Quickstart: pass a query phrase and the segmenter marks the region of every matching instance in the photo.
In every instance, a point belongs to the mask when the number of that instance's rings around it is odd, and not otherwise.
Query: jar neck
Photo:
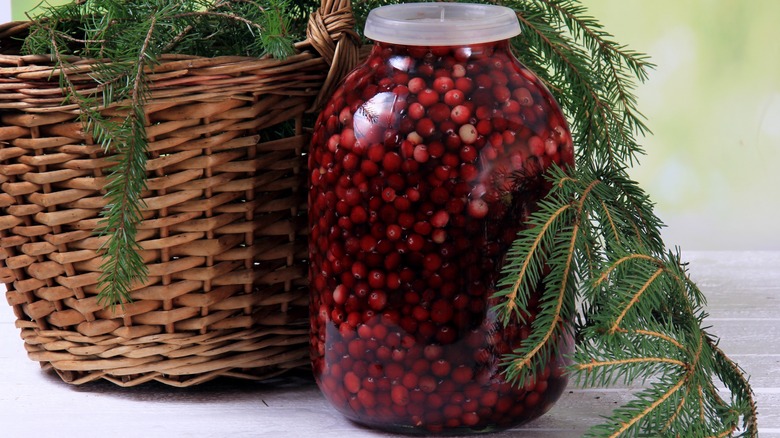
[[[372,49],[372,55],[397,56],[409,56],[416,59],[422,59],[429,58],[433,60],[443,56],[450,56],[454,54],[456,61],[461,62],[475,60],[484,59],[499,53],[509,53],[511,48],[510,40],[505,39],[492,42],[461,45],[443,46],[412,46],[395,44],[376,41]]]

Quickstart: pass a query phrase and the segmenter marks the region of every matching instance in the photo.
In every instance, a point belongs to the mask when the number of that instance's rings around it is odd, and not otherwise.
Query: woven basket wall
[[[102,258],[98,251],[104,240],[93,233],[106,202],[103,197],[109,159],[83,130],[76,105],[64,105],[57,75],[48,57],[13,54],[27,23],[0,24],[0,178],[0,276],[30,358],[57,372],[64,381],[77,385],[103,378],[123,387],[154,380],[176,386],[190,386],[221,376],[262,379],[308,364],[308,302],[306,252],[305,148],[309,140],[302,122],[305,111],[315,109],[330,89],[357,61],[357,46],[349,0],[323,0],[321,9],[311,15],[307,40],[296,45],[300,53],[287,59],[168,57],[154,70],[151,95],[145,108],[150,148],[143,217],[138,236],[149,271],[148,281],[132,290],[133,302],[113,311],[98,305],[96,296]],[[89,78],[90,61],[77,59],[78,71],[69,74],[89,91],[96,86]],[[279,124],[294,124],[294,134],[281,138]],[[106,114],[121,117],[121,112],[108,108]]]

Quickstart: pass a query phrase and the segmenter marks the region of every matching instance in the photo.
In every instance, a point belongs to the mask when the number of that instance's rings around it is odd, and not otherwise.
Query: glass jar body
[[[316,380],[328,400],[349,419],[369,426],[412,433],[487,431],[513,426],[538,417],[552,406],[566,386],[562,356],[550,357],[536,379],[521,388],[514,387],[503,377],[502,356],[520,346],[529,333],[543,285],[541,280],[523,322],[516,320],[504,326],[491,309],[496,303],[492,297],[510,245],[549,188],[542,174],[550,165],[573,166],[572,140],[560,109],[542,83],[511,54],[508,40],[483,44],[424,47],[376,43],[367,61],[349,74],[318,118],[309,155],[310,195],[311,356]],[[572,344],[560,338],[560,354],[571,352]]]

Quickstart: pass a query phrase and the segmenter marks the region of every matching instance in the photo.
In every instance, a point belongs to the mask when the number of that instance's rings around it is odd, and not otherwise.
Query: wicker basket
[[[148,281],[133,288],[133,302],[113,311],[98,305],[96,295],[102,260],[98,250],[104,240],[93,235],[104,201],[105,168],[111,163],[78,123],[78,107],[64,105],[57,72],[48,57],[13,55],[14,38],[24,32],[27,23],[9,23],[0,27],[0,137],[0,276],[30,358],[55,371],[64,381],[77,385],[103,378],[123,387],[154,380],[174,386],[190,386],[222,376],[262,379],[308,364],[308,305],[306,257],[306,164],[302,155],[308,140],[302,122],[305,111],[315,109],[338,79],[357,62],[357,41],[349,0],[323,0],[321,8],[310,17],[307,40],[296,45],[300,53],[284,60],[229,57],[212,58],[172,57],[163,59],[153,73],[152,93],[145,108],[151,155],[147,165],[148,186],[138,238],[150,273]],[[90,61],[81,60],[71,78],[80,80],[86,90],[96,86],[89,78]],[[294,120],[295,134],[281,139],[276,125]],[[109,107],[108,115],[122,115]]]

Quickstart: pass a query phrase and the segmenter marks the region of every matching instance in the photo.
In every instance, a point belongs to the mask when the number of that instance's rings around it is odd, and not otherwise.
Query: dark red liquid
[[[536,418],[552,406],[566,386],[562,359],[551,357],[535,381],[517,389],[503,379],[502,356],[523,344],[537,309],[541,283],[526,315],[526,324],[516,321],[504,328],[491,309],[500,271],[510,245],[549,188],[541,174],[554,162],[563,167],[574,165],[571,136],[558,106],[536,77],[517,62],[506,41],[481,45],[425,48],[377,44],[367,62],[347,77],[319,118],[310,153],[310,221],[312,358],[315,376],[326,398],[348,418],[369,426],[414,433],[484,431],[508,427]],[[560,351],[571,351],[569,342]]]

